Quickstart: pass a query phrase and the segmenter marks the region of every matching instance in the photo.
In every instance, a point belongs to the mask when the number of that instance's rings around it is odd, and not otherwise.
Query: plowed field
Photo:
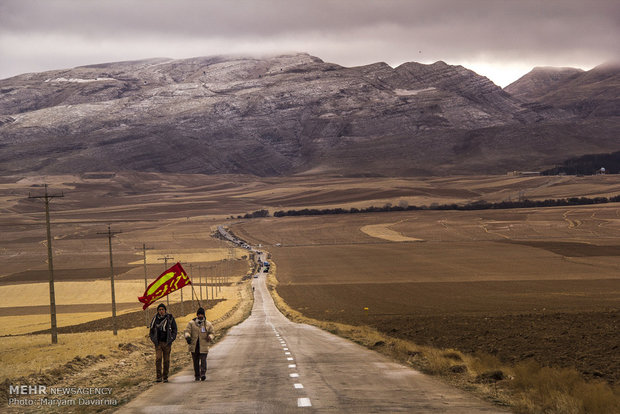
[[[620,377],[620,205],[606,205],[599,207],[585,207],[466,212],[434,211],[270,219],[249,222],[232,227],[239,236],[268,245],[277,266],[278,292],[292,307],[313,318],[374,327],[390,335],[433,346],[459,349],[468,353],[489,353],[509,363],[533,358],[545,365],[577,368],[584,376],[601,378],[616,384]],[[378,237],[370,236],[363,227],[385,223],[390,232],[376,232]]]

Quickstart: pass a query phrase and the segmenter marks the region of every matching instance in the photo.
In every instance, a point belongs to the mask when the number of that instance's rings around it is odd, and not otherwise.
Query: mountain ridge
[[[304,53],[264,58],[212,56],[183,59],[154,58],[137,61],[103,63],[67,69],[20,75],[0,81],[0,174],[129,170],[214,173],[243,173],[271,176],[318,171],[349,175],[392,175],[501,173],[507,170],[543,168],[572,156],[615,150],[611,132],[619,125],[614,113],[594,124],[574,115],[575,109],[546,100],[534,101],[516,97],[471,70],[440,61],[429,65],[409,62],[393,68],[382,62],[356,67],[343,67]],[[557,150],[560,135],[564,147]]]

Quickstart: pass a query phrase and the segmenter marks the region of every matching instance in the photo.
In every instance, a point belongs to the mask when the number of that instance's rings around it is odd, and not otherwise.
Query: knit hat
[[[162,308],[165,310],[167,309],[165,305],[162,303],[160,303],[157,308],[158,311],[161,307]]]
[[[205,311],[201,306],[199,309],[198,307],[197,314],[197,315],[201,315],[201,313],[204,317],[205,313]]]

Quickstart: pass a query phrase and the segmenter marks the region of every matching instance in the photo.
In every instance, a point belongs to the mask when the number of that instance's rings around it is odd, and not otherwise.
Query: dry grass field
[[[185,201],[179,201],[181,207],[171,208],[180,197],[172,185],[132,176],[113,181],[106,179],[85,179],[68,175],[42,178],[5,177],[0,185],[0,227],[2,234],[0,241],[0,310],[1,335],[21,334],[49,327],[49,296],[47,258],[43,204],[40,200],[28,199],[28,193],[42,195],[41,182],[49,182],[51,194],[63,192],[65,197],[52,199],[51,206],[56,300],[59,326],[66,326],[111,316],[108,239],[103,233],[110,224],[113,231],[122,231],[113,238],[116,301],[119,314],[142,310],[137,298],[145,289],[142,245],[146,243],[147,279],[149,283],[165,269],[163,256],[169,255],[168,267],[180,260],[196,286],[201,283],[211,285],[226,276],[226,284],[233,283],[248,272],[247,253],[242,249],[232,249],[225,243],[211,236],[218,219],[197,214],[195,210],[184,210]],[[174,292],[169,298],[172,304],[181,300],[180,292]],[[36,315],[36,323],[31,320],[26,324],[22,320],[29,315]],[[184,299],[191,297],[191,288],[184,288]],[[170,189],[170,195],[164,190],[157,196],[157,189]],[[183,193],[185,197],[192,198],[191,194]],[[144,191],[137,189],[143,184]],[[163,201],[169,197],[169,204]]]

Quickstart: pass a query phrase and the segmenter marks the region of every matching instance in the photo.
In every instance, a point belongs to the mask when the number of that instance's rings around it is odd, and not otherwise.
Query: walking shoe
[[[195,381],[200,381],[200,377],[195,377]]]
[[[157,378],[155,382],[159,382],[157,383],[162,382],[162,379],[161,378]]]
[[[205,381],[206,380],[206,376],[202,376],[201,379],[201,381]]]
[[[164,379],[163,380],[164,383],[168,383],[168,379],[166,378]]]

